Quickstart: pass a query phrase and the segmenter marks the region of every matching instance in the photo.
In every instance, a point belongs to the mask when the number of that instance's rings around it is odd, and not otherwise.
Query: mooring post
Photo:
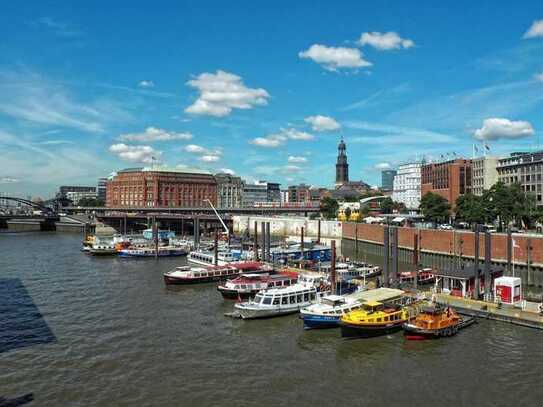
[[[217,266],[218,266],[218,233],[217,229],[215,229],[214,238],[214,265]]]
[[[392,240],[392,274],[391,279],[393,286],[395,286],[398,278],[398,268],[399,264],[398,253],[398,228],[399,227],[395,226],[391,228]]]
[[[158,259],[158,235],[159,237],[157,221],[155,216],[153,216],[153,236],[155,251],[155,259]]]
[[[261,249],[262,259],[265,263],[267,261],[266,254],[266,235],[265,222],[261,222],[260,227],[261,225],[261,238],[262,240],[261,245]]]
[[[413,238],[413,257],[414,275],[413,284],[415,291],[418,287],[418,280],[419,258],[419,246],[418,233],[414,233]]]
[[[258,226],[257,221],[254,221],[254,255],[255,261],[259,261],[258,244]]]
[[[266,257],[268,262],[271,262],[271,227],[270,222],[266,222]]]
[[[123,236],[126,236],[127,232],[127,215],[128,214],[124,213],[123,224]]]
[[[479,299],[480,288],[479,273],[479,259],[480,237],[480,228],[478,224],[475,226],[474,239],[474,279],[475,277],[474,284],[474,294],[473,299]]]
[[[332,294],[336,294],[336,287],[337,283],[336,282],[336,244],[335,240],[331,240],[331,269],[330,267],[331,273]]]
[[[508,228],[507,231],[507,239],[506,243],[507,253],[507,275],[510,276],[512,275],[512,255],[513,251],[512,242],[512,233],[510,228]]]
[[[485,264],[484,269],[485,291],[485,298],[487,301],[490,297],[490,294],[492,289],[491,284],[491,236],[490,231],[486,230],[484,235],[485,253],[484,252],[485,258],[484,257]]]
[[[303,268],[305,258],[304,255],[304,227],[301,227],[301,257],[300,268]]]
[[[383,227],[383,281],[383,287],[389,287],[389,226],[387,225]]]
[[[198,248],[199,246],[199,241],[200,235],[199,237],[200,230],[199,217],[197,216],[195,216],[193,222],[193,228],[194,240],[194,244],[195,248]]]
[[[359,247],[358,242],[358,223],[355,223],[355,258],[358,260]]]
[[[531,238],[527,236],[526,243],[526,250],[527,258],[526,256],[527,274],[527,285],[529,286],[533,284],[532,267],[531,268],[532,258],[532,251]]]
[[[317,243],[320,244],[321,236],[321,221],[319,218],[317,221]]]

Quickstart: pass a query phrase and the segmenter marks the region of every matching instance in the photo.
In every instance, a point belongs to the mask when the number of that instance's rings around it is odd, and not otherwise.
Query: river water
[[[80,252],[80,236],[46,233],[0,235],[0,406],[11,400],[13,405],[46,406],[284,406],[348,405],[361,406],[424,405],[455,406],[538,406],[542,399],[543,332],[490,321],[483,321],[451,338],[431,342],[405,341],[401,334],[364,340],[341,340],[338,330],[305,331],[296,316],[254,321],[233,320],[224,316],[232,307],[232,303],[225,303],[213,284],[168,289],[163,284],[162,273],[180,263],[180,259],[140,260],[90,257]]]

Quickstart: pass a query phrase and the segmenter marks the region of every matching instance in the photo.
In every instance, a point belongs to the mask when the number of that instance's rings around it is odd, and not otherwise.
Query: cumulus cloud
[[[160,158],[162,153],[154,149],[150,146],[141,145],[135,146],[127,145],[123,143],[119,143],[110,146],[109,151],[117,155],[121,159],[125,161],[139,163],[152,163]]]
[[[305,163],[307,162],[307,158],[302,156],[289,156],[288,158],[288,162],[291,163]]]
[[[543,37],[543,20],[537,20],[532,23],[531,27],[527,30],[523,37],[524,39],[528,39],[540,37]]]
[[[180,133],[168,131],[161,129],[153,127],[147,127],[144,132],[140,133],[135,133],[123,134],[118,138],[123,141],[146,142],[166,141],[179,140],[189,140],[193,137],[191,133],[186,132]]]
[[[139,82],[138,85],[141,88],[153,88],[155,85],[153,81],[147,80],[143,80]]]
[[[18,183],[19,181],[20,180],[15,178],[9,177],[3,177],[1,178],[0,179],[0,184],[5,184]]]
[[[255,106],[266,105],[267,101],[270,96],[266,90],[261,88],[248,88],[243,82],[241,77],[221,70],[218,70],[215,74],[211,73],[202,73],[195,78],[187,82],[187,85],[199,91],[199,96],[195,102],[184,110],[187,113],[198,115],[207,115],[217,117],[223,117],[229,115],[233,109],[250,109]]]
[[[534,77],[536,80],[543,81],[543,72],[541,72],[539,73],[534,75]]]
[[[197,154],[208,155],[216,155],[220,156],[223,152],[219,149],[209,149],[205,147],[198,145],[192,144],[188,144],[190,145],[187,145],[183,148],[185,152]]]
[[[340,129],[341,125],[337,121],[330,117],[321,115],[314,116],[309,116],[303,120],[311,125],[313,130],[319,132],[330,131],[334,131]]]
[[[286,174],[293,173],[298,173],[302,172],[303,169],[301,167],[294,165],[285,165],[287,166],[282,167],[280,171],[281,172]]]
[[[372,63],[363,59],[363,54],[358,48],[336,47],[330,47],[319,44],[313,44],[311,47],[304,51],[299,52],[298,56],[303,59],[310,59],[322,66],[327,70],[334,71],[345,68],[349,69],[358,68],[362,68],[372,66]]]
[[[199,157],[200,162],[201,161],[210,163],[212,162],[216,162],[220,160],[220,156],[219,155],[211,154],[206,154]]]
[[[269,148],[275,148],[280,146],[284,144],[288,139],[306,141],[315,139],[313,135],[309,133],[297,130],[292,128],[286,129],[281,129],[279,133],[269,135],[265,137],[258,137],[253,139],[249,141],[249,143],[257,146]]]
[[[407,49],[412,47],[415,45],[413,41],[409,39],[404,39],[399,36],[396,32],[388,32],[384,33],[376,32],[364,32],[361,36],[357,43],[361,46],[369,45],[375,48],[375,49],[383,51],[383,50],[402,49]]]
[[[219,171],[221,173],[223,173],[231,175],[235,175],[235,171],[231,169],[227,168],[220,168]]]
[[[474,138],[481,140],[513,139],[517,139],[534,135],[534,130],[531,124],[526,121],[513,121],[502,118],[490,118],[484,120],[482,127],[474,132]]]
[[[389,163],[385,162],[382,162],[375,165],[375,167],[376,170],[387,170],[392,168],[392,167]]]

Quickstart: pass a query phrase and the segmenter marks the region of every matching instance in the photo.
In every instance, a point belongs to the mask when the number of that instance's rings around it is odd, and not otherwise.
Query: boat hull
[[[156,257],[154,253],[126,253],[121,251],[120,253],[119,251],[119,256],[125,258],[152,258]],[[180,252],[159,253],[158,257],[176,257],[185,256],[188,254],[185,252],[180,251]]]
[[[319,315],[313,314],[301,314],[300,318],[303,320],[304,329],[308,330],[311,329],[326,329],[335,328],[339,327],[340,317],[338,316]]]
[[[394,323],[375,325],[358,325],[350,324],[342,322],[340,324],[341,332],[341,336],[345,338],[368,338],[380,336],[394,333],[399,331],[402,329],[402,325],[406,322],[401,320]]]
[[[234,300],[243,299],[250,299],[254,297],[259,290],[254,290],[242,292],[225,288],[225,287],[220,286],[216,289],[220,292],[224,299]]]
[[[476,322],[474,318],[466,318],[453,325],[437,329],[425,329],[412,324],[407,323],[403,325],[404,336],[410,340],[417,340],[436,339],[453,336],[457,334],[459,330],[471,325]]]
[[[216,282],[225,280],[232,277],[236,277],[236,275],[216,276],[211,276],[195,278],[187,278],[175,277],[164,275],[164,280],[165,284],[170,285],[188,285],[195,284]]]
[[[239,313],[242,319],[256,319],[269,318],[292,314],[299,312],[300,307],[292,308],[279,308],[245,307],[235,307],[237,312]]]

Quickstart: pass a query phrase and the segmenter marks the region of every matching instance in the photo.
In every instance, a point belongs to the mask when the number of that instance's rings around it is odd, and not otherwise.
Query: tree
[[[320,210],[323,215],[326,219],[332,219],[336,218],[338,209],[339,207],[337,200],[334,199],[330,197],[325,197],[321,200],[320,209]]]
[[[474,224],[485,223],[487,219],[487,214],[484,206],[483,197],[470,194],[466,194],[458,197],[456,201],[455,211],[456,219],[461,220],[467,222],[472,225]]]
[[[419,208],[426,219],[433,222],[439,222],[443,223],[448,218],[450,211],[450,205],[446,199],[439,195],[431,192],[428,192],[422,197]]]
[[[86,197],[82,198],[78,201],[78,206],[87,207],[103,207],[105,204],[103,200],[97,198]]]
[[[380,206],[381,212],[384,214],[388,214],[392,213],[394,207],[394,203],[392,199],[389,196],[381,201]]]

